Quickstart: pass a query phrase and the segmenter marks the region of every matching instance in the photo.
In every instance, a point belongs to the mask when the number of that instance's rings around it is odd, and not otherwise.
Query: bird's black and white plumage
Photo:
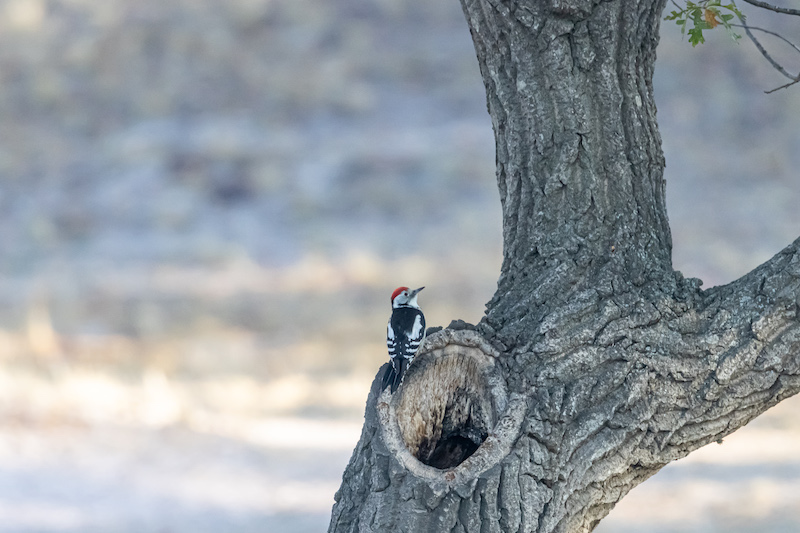
[[[391,391],[393,394],[401,382],[404,374],[425,337],[425,318],[417,303],[417,295],[424,287],[412,290],[407,287],[399,287],[392,293],[392,313],[387,328],[387,345],[391,365],[384,374],[381,391],[391,384]]]

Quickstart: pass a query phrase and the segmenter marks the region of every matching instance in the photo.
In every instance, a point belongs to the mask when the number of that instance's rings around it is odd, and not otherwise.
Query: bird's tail
[[[391,385],[391,393],[394,393],[401,382],[404,374],[408,366],[409,362],[405,357],[397,357],[392,359],[383,377],[381,390],[384,390],[387,386]]]
[[[381,391],[385,390],[387,386],[393,383],[396,376],[396,373],[394,369],[394,361],[390,361],[390,362],[385,371],[382,380]]]

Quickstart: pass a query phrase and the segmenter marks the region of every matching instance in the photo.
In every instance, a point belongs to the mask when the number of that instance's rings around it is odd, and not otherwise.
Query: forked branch
[[[778,62],[772,56],[755,36],[752,30],[759,31],[775,37],[782,40],[800,54],[800,48],[792,42],[778,33],[773,31],[757,27],[747,25],[744,19],[740,17],[741,24],[735,24],[734,26],[743,28],[750,39],[765,59],[780,73],[792,81],[788,83],[764,92],[769,94],[788,87],[800,82],[800,73],[794,75],[790,73]]]

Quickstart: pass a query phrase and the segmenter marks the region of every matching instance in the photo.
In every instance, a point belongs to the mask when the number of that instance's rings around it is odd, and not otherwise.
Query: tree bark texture
[[[430,336],[395,395],[379,391],[380,372],[367,401],[364,429],[336,496],[329,532],[590,532],[626,493],[670,462],[728,435],[776,403],[800,391],[800,239],[737,282],[703,291],[697,279],[686,279],[671,266],[671,240],[665,205],[664,164],[651,85],[659,23],[665,0],[548,0],[536,1],[462,0],[483,76],[496,139],[497,177],[503,211],[504,258],[497,290],[482,321],[473,328],[460,323]]]

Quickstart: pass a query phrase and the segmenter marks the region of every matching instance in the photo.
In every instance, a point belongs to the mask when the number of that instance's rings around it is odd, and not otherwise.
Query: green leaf
[[[701,44],[705,42],[703,34],[703,28],[696,27],[689,30],[689,41],[694,48],[697,44]]]

